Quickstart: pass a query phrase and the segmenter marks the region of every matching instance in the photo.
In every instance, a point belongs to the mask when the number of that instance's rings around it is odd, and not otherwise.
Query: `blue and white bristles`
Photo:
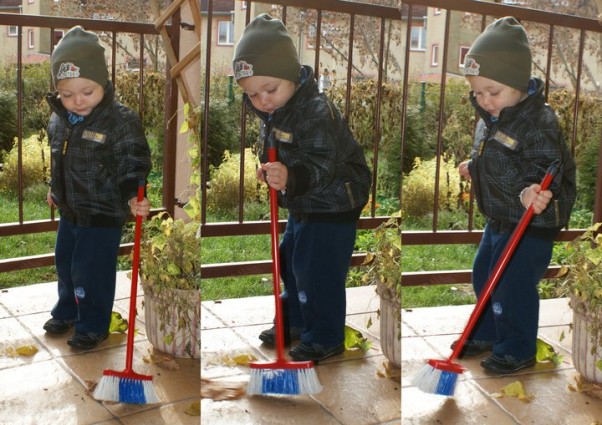
[[[316,372],[314,368],[291,369],[263,369],[257,368],[251,370],[251,374],[247,392],[250,395],[263,395],[267,394],[278,395],[300,395],[315,394],[322,391],[322,387],[320,383]]]
[[[453,396],[458,378],[461,372],[439,369],[433,366],[429,363],[425,364],[419,373],[412,379],[412,384],[424,392],[434,394],[446,396]]]
[[[127,378],[110,375],[104,375],[96,386],[93,396],[96,400],[119,402],[133,404],[151,404],[158,403],[159,399],[155,391],[152,380],[145,379]]]

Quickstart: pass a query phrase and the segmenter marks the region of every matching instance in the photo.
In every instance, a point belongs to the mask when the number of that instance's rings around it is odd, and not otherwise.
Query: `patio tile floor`
[[[347,289],[347,324],[358,330],[373,343],[372,348],[366,352],[351,350],[314,366],[324,390],[317,395],[288,396],[246,396],[239,400],[225,401],[201,400],[201,416],[203,424],[220,425],[272,424],[341,425],[360,425],[399,424],[401,413],[400,384],[399,380],[380,377],[377,373],[386,371],[386,360],[380,351],[379,338],[379,322],[377,316],[378,300],[373,287]],[[235,367],[224,365],[224,358],[230,358],[242,354],[251,354],[261,360],[274,359],[274,350],[262,346],[258,336],[261,331],[271,326],[273,315],[273,296],[242,299],[203,302],[202,308],[201,353],[201,372],[204,378],[234,382],[249,382],[248,367]],[[371,319],[373,324],[367,329],[367,323]]]
[[[153,384],[161,403],[149,405],[134,405],[96,401],[92,397],[89,390],[102,376],[104,368],[120,371],[125,369],[126,335],[113,334],[96,349],[86,352],[72,349],[65,343],[72,332],[59,336],[47,335],[42,326],[50,316],[49,312],[56,300],[56,281],[0,291],[0,425],[79,425],[96,424],[199,425],[199,417],[186,414],[186,408],[199,401],[200,368],[199,359],[175,359],[179,366],[179,370],[166,370],[149,361],[152,347],[145,336],[143,320],[137,320],[133,368],[136,372],[153,376]],[[124,273],[119,273],[116,300],[114,310],[128,317],[130,281]],[[39,351],[33,356],[10,356],[10,350],[25,345],[34,345]],[[138,288],[138,312],[142,311],[142,290]]]
[[[143,314],[138,317],[133,370],[154,376],[153,384],[161,400],[160,404],[139,406],[95,401],[89,393],[89,388],[101,378],[104,369],[123,370],[125,354],[125,335],[112,335],[95,350],[82,352],[71,349],[66,343],[69,334],[56,337],[46,334],[42,328],[56,297],[56,282],[51,282],[0,291],[0,424],[101,424],[238,425],[253,424],[388,425],[397,424],[436,425],[504,424],[589,425],[602,422],[602,400],[571,389],[577,375],[571,360],[571,313],[566,299],[544,300],[541,304],[539,337],[551,344],[565,357],[560,365],[541,364],[512,376],[496,377],[485,374],[479,365],[480,357],[459,360],[468,369],[460,378],[453,397],[445,397],[424,393],[412,386],[411,381],[428,358],[445,358],[450,355],[449,346],[459,336],[474,306],[454,306],[413,309],[402,311],[402,382],[377,376],[385,370],[385,360],[380,350],[377,319],[378,300],[372,287],[348,289],[347,323],[359,330],[373,342],[373,348],[367,352],[348,351],[315,367],[324,390],[321,394],[285,397],[243,395],[240,399],[227,401],[201,400],[201,417],[185,414],[186,409],[199,400],[200,375],[211,380],[246,383],[249,375],[247,366],[229,366],[225,359],[241,354],[251,354],[260,359],[271,359],[275,353],[260,344],[257,334],[270,325],[273,312],[273,297],[266,297],[202,302],[202,359],[177,359],[179,370],[170,372],[148,361],[151,346],[144,334]],[[517,380],[522,382],[533,399],[527,403],[512,397],[495,397],[502,387]],[[123,273],[119,275],[115,309],[127,317],[129,280]],[[39,351],[33,357],[9,356],[8,349],[29,344],[35,345]],[[142,295],[138,295],[138,309],[142,309]],[[369,319],[374,323],[370,328],[365,327]]]
[[[412,385],[411,381],[428,359],[446,359],[451,353],[450,345],[462,332],[474,306],[456,306],[425,308],[402,311],[402,423],[410,425],[436,424],[453,425],[513,424],[530,425],[589,425],[602,423],[602,400],[586,393],[571,390],[569,386],[575,384],[576,371],[571,361],[571,331],[572,313],[565,298],[541,301],[539,338],[553,345],[556,351],[564,356],[561,364],[557,366],[542,363],[511,376],[498,377],[485,374],[478,362],[487,355],[459,360],[468,370],[459,378],[453,398],[424,393]],[[522,401],[515,397],[495,397],[503,387],[516,381],[521,381],[533,399],[529,402]]]

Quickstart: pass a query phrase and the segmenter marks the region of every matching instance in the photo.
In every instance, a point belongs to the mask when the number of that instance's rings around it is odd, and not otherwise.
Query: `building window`
[[[35,0],[28,0],[28,3],[31,4],[35,3]]]
[[[60,40],[63,36],[64,35],[64,31],[62,30],[53,30],[52,35],[53,46],[56,46]]]
[[[426,50],[426,31],[425,27],[421,25],[422,26],[412,26],[411,31],[411,45],[410,43],[411,50]]]
[[[439,49],[439,45],[437,44],[433,44],[431,48],[431,66],[435,67],[438,66],[439,62],[438,63]]]
[[[228,20],[229,21],[218,21],[218,45],[233,45],[234,43],[233,37],[234,29],[232,21]]]
[[[16,26],[9,26],[8,29],[8,35],[14,37],[18,36],[18,27]]]
[[[31,49],[35,47],[34,40],[34,30],[29,28],[27,37],[28,41],[28,48],[30,48]]]
[[[241,10],[243,10],[247,9],[247,1],[242,1],[241,4]]]
[[[459,52],[459,67],[461,68],[465,67],[464,66],[465,57],[469,50],[469,47],[461,46]]]
[[[434,8],[434,15],[439,15],[441,14],[441,10],[443,9],[440,8]]]

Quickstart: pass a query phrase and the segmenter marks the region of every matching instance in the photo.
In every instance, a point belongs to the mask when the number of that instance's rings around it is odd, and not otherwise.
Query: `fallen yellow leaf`
[[[534,397],[530,394],[528,394],[524,385],[521,381],[514,381],[501,389],[502,396],[516,397],[520,400],[526,402],[530,402]]]
[[[200,416],[200,400],[189,405],[187,409],[183,412],[186,414],[190,416]]]

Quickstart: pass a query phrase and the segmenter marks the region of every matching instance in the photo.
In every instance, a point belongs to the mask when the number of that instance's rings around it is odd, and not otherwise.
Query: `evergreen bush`
[[[4,91],[0,91],[0,160],[3,160],[7,152],[11,150],[17,133],[17,117],[16,112],[17,106],[16,97],[14,94]]]

